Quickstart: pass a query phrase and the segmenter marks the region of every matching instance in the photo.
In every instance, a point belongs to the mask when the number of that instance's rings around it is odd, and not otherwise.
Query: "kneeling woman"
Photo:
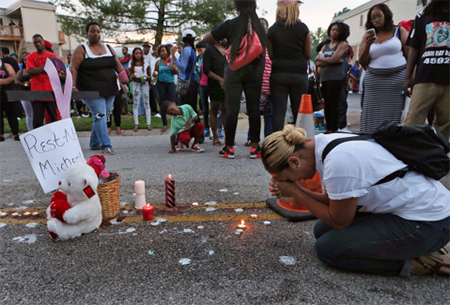
[[[392,173],[406,167],[404,163],[396,158],[380,145],[373,141],[352,141],[343,143],[332,149],[322,164],[322,153],[327,144],[334,139],[345,136],[341,134],[317,135],[314,141],[305,141],[305,130],[287,124],[284,129],[265,138],[262,148],[262,161],[267,171],[274,175],[268,186],[272,194],[278,197],[290,197],[307,208],[319,219],[315,225],[314,232],[316,239],[315,249],[317,257],[327,265],[343,270],[356,272],[389,275],[398,275],[407,277],[411,274],[450,273],[450,257],[448,244],[450,237],[450,204],[448,200],[450,193],[440,182],[430,179],[417,172],[409,172],[402,178],[397,178],[385,183],[374,185],[378,181]],[[313,177],[316,170],[321,177],[326,190],[323,194],[312,193],[294,182]]]

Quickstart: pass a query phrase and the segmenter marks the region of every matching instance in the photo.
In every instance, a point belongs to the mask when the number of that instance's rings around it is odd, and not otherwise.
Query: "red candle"
[[[175,181],[170,173],[167,178],[165,180],[165,185],[166,201],[166,205],[169,207],[174,207],[175,205]]]
[[[142,207],[143,216],[143,220],[146,221],[153,220],[154,216],[154,210],[153,206],[148,203],[147,204],[147,205]]]

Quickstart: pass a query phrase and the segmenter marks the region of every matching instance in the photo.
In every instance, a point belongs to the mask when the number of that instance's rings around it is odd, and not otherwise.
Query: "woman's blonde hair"
[[[278,173],[289,166],[287,161],[289,157],[293,155],[294,152],[304,147],[306,136],[305,130],[301,128],[297,128],[293,125],[287,124],[282,131],[275,132],[265,138],[262,145],[262,149],[261,153],[262,161],[266,169],[270,173]]]
[[[295,1],[285,5],[279,6],[277,7],[276,14],[276,21],[280,20],[284,20],[286,22],[285,25],[286,27],[291,26],[295,24],[299,18],[299,6],[297,1]]]

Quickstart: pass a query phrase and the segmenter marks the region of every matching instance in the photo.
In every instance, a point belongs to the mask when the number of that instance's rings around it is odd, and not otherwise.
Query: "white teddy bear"
[[[50,234],[54,239],[66,240],[78,237],[85,233],[89,233],[97,229],[100,225],[102,221],[102,210],[100,200],[97,193],[98,181],[98,177],[94,169],[87,164],[85,160],[79,160],[69,167],[65,174],[65,178],[60,181],[60,188],[53,196],[50,205],[47,210],[47,227]]]

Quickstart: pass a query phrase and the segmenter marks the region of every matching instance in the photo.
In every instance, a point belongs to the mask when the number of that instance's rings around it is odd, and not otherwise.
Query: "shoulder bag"
[[[230,64],[231,55],[230,57],[231,45],[227,50],[226,55],[227,61],[232,71],[238,70],[254,61],[258,57],[262,54],[263,48],[258,35],[252,28],[251,20],[249,17],[248,24],[248,33],[242,38],[240,46],[234,61]],[[249,43],[250,45],[248,48],[248,53],[247,51],[247,47]]]

